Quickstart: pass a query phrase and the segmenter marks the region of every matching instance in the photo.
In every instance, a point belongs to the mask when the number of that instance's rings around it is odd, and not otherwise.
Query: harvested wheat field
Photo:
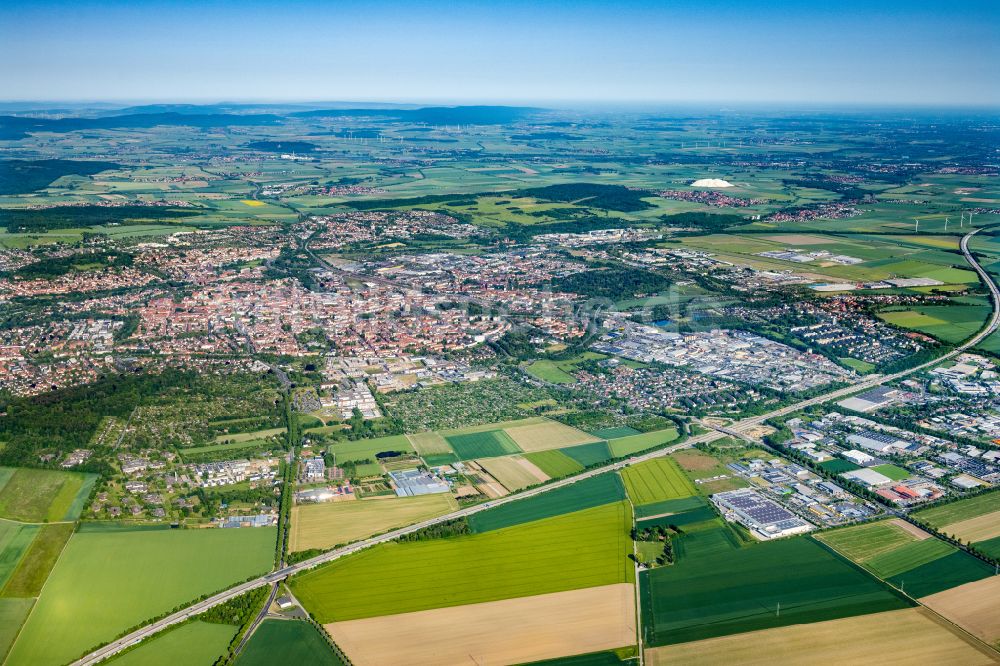
[[[1000,536],[1000,511],[996,511],[943,526],[941,530],[953,535],[966,542],[973,542],[989,540]]]
[[[475,461],[486,471],[504,486],[512,492],[547,481],[549,477],[540,469],[531,462],[520,456],[512,456],[482,459]]]
[[[984,641],[992,645],[1000,641],[1000,575],[969,583],[922,598],[922,603]]]
[[[457,502],[448,494],[433,494],[413,497],[361,500],[302,505],[293,507],[289,548],[293,552],[315,548],[327,549],[430,518],[445,514],[457,509]]]
[[[1000,663],[1000,657],[986,648],[975,644],[925,609],[913,608],[855,617],[763,630],[650,649],[645,652],[645,663],[651,666],[682,664],[686,666],[711,666],[728,663],[745,665],[798,664],[820,664],[880,665],[890,661],[894,666],[926,666],[959,664],[974,666]]]
[[[576,445],[601,441],[600,439],[574,428],[555,421],[544,421],[539,423],[505,428],[505,431],[523,451],[530,452],[562,448]]]
[[[571,591],[327,624],[325,628],[356,666],[408,666],[452,664],[488,664],[492,666],[530,662],[562,656],[586,653],[632,645],[636,642],[633,584],[622,583]]]

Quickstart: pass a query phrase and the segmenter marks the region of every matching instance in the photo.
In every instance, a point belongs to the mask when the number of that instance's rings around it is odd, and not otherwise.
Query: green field
[[[35,525],[25,525],[0,519],[0,590],[9,581],[24,556],[28,552],[37,533],[41,530],[41,526]]]
[[[33,599],[0,598],[0,663],[2,663],[29,613],[34,603]]]
[[[129,530],[83,532],[74,533],[49,577],[42,594],[11,652],[9,663],[31,665],[60,664],[75,658],[91,647],[111,639],[129,628],[195,599],[269,570],[273,564],[276,530],[272,528],[241,529]],[[59,635],[59,641],[48,640],[54,633]]]
[[[611,455],[616,458],[625,457],[675,440],[680,436],[676,428],[667,428],[667,429],[616,438],[608,442]]]
[[[980,551],[984,553],[988,556],[994,559],[1000,560],[1000,536],[987,540],[976,542],[975,547]]]
[[[889,551],[873,556],[865,562],[865,566],[884,580],[906,572],[956,552],[955,548],[935,537],[902,545]]]
[[[561,451],[557,450],[549,450],[525,454],[525,458],[537,466],[551,478],[555,479],[574,474],[583,470],[583,466],[575,460],[571,458]]]
[[[867,560],[915,541],[916,537],[909,532],[889,521],[880,521],[818,533],[814,536],[855,562],[862,563]]]
[[[335,456],[338,463],[369,461],[374,462],[378,453],[392,451],[413,453],[414,449],[408,438],[402,434],[374,439],[364,439],[352,441],[340,441],[330,446],[330,450]]]
[[[838,474],[859,469],[859,466],[849,461],[841,459],[834,459],[819,463],[819,466],[823,469],[833,474]]]
[[[849,367],[863,374],[866,374],[874,370],[876,366],[874,364],[858,359],[847,357],[839,358],[840,362]]]
[[[906,470],[893,464],[885,464],[872,467],[873,471],[880,473],[888,477],[894,481],[900,481],[908,478],[912,475]]]
[[[994,575],[994,568],[982,561],[962,551],[956,551],[887,578],[888,581],[901,588],[909,595],[916,598],[922,597]]]
[[[525,368],[528,373],[537,378],[543,381],[555,384],[571,384],[576,382],[575,377],[562,369],[554,361],[544,360],[539,360],[532,363]]]
[[[675,461],[665,458],[657,458],[623,469],[621,474],[629,496],[634,504],[641,505],[693,496],[698,492],[680,469]]]
[[[77,497],[89,475],[77,473],[21,468],[17,468],[0,490],[0,518],[6,518],[23,522],[54,522],[79,517],[71,515]]]
[[[242,441],[224,444],[219,444],[188,448],[180,450],[181,455],[188,458],[196,455],[226,451],[252,450],[259,449],[269,450],[274,447],[273,441],[255,440],[249,441]]]
[[[73,533],[74,527],[73,523],[62,523],[42,526],[24,557],[0,591],[1,596],[25,598],[38,596],[47,577],[54,566],[65,545]]]
[[[507,504],[474,514],[468,518],[471,529],[476,532],[485,532],[509,527],[573,512],[626,499],[624,487],[617,474],[608,473],[593,477],[532,497]]]
[[[656,516],[681,514],[693,510],[708,506],[707,500],[700,496],[694,496],[680,499],[676,499],[663,501],[636,507],[635,514],[637,519],[643,519]]]
[[[355,476],[358,478],[363,478],[377,476],[381,476],[383,473],[382,467],[377,463],[362,463],[355,466]]]
[[[583,466],[587,467],[605,462],[612,457],[608,443],[602,441],[559,449],[568,456]]]
[[[105,663],[115,666],[173,666],[180,664],[195,666],[211,666],[226,650],[230,642],[236,634],[237,628],[231,625],[194,621],[166,631],[141,644],[136,648]]]
[[[461,605],[632,581],[633,567],[626,555],[633,549],[628,533],[632,523],[628,504],[619,502],[558,517],[480,534],[425,541],[383,544],[292,579],[292,591],[311,613],[322,623]]]
[[[643,433],[633,428],[625,426],[600,429],[593,431],[590,433],[595,437],[606,440],[610,440],[618,438],[627,437],[634,435],[641,435]]]
[[[913,329],[952,344],[965,340],[981,329],[991,309],[985,305],[953,305],[951,306],[920,306],[909,310],[881,312],[877,315],[887,322],[903,328]]]
[[[446,436],[446,440],[461,460],[502,456],[521,452],[521,450],[510,436],[504,430],[490,430],[482,432]]]
[[[276,664],[299,664],[303,666],[344,666],[344,662],[334,653],[324,637],[320,635],[317,629],[306,621],[296,620],[278,620],[270,619],[264,621],[257,629],[236,661],[236,666],[272,666]]]
[[[676,564],[643,572],[641,584],[644,634],[649,645],[665,645],[792,624],[806,623],[908,607],[908,602],[861,570],[841,559],[813,540],[804,536],[734,548],[723,543],[699,545],[696,557],[690,554],[681,557]],[[704,533],[706,538],[719,530]]]
[[[938,528],[968,519],[988,514],[1000,510],[1000,492],[989,492],[971,498],[957,501],[915,512],[914,517],[928,524]]]

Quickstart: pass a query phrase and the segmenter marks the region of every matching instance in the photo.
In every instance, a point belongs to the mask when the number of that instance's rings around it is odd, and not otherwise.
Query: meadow
[[[649,645],[674,644],[737,633],[903,608],[911,604],[891,590],[809,538],[795,537],[738,548],[728,547],[723,542],[700,546],[696,553],[688,549],[673,566],[654,569],[643,573],[641,583],[644,632]]]
[[[74,530],[73,523],[60,523],[41,526],[27,551],[15,570],[11,574],[4,585],[0,586],[0,596],[20,598],[36,597],[40,594],[42,587]]]
[[[921,332],[948,343],[959,343],[970,337],[981,329],[989,314],[989,307],[984,305],[947,305],[943,306],[919,306],[907,310],[878,312],[878,317],[891,324]]]
[[[292,592],[319,621],[325,623],[477,603],[631,581],[634,569],[626,554],[631,552],[631,514],[627,504],[619,502],[533,523],[471,535],[425,541],[383,544],[291,579]]]
[[[85,487],[85,483],[96,476],[79,473],[21,468],[16,468],[0,489],[0,517],[23,522],[53,522],[76,519],[79,515],[77,496]],[[89,493],[90,485],[85,489]]]
[[[510,436],[502,429],[464,434],[450,435],[445,438],[460,460],[469,460],[479,458],[502,456],[521,452],[521,450]]]
[[[272,528],[241,529],[131,530],[80,532],[73,535],[45,584],[43,592],[10,653],[8,664],[53,665],[72,660],[91,647],[111,639],[132,626],[207,594],[268,571],[273,565],[276,531]],[[55,631],[60,641],[47,640]]]
[[[270,666],[274,664],[299,664],[313,666],[344,666],[343,662],[333,651],[325,639],[314,626],[303,620],[282,620],[270,619],[264,621],[257,629],[235,662],[235,666]]]
[[[4,520],[0,520],[0,590],[7,583],[30,548],[37,534],[42,528],[38,525],[28,525]]]
[[[675,461],[665,458],[657,458],[622,469],[621,475],[629,496],[634,504],[641,505],[687,497],[697,494],[694,486],[685,476]]]
[[[658,446],[674,441],[680,436],[676,428],[666,428],[666,429],[631,435],[609,439],[608,444],[612,456],[618,458],[625,457]]]
[[[330,452],[333,453],[338,463],[370,461],[374,461],[378,453],[394,451],[413,453],[414,449],[408,438],[402,435],[395,435],[382,438],[338,441],[330,446]]]
[[[829,545],[845,556],[858,563],[863,563],[872,558],[910,543],[916,541],[916,536],[890,520],[867,523],[855,526],[816,533],[815,538]]]
[[[411,497],[328,502],[295,506],[292,511],[291,530],[289,550],[293,552],[316,548],[325,549],[359,540],[367,537],[450,512],[457,509],[457,503],[449,493]]]

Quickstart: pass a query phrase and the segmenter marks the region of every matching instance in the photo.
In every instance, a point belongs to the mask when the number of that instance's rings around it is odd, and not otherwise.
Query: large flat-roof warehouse
[[[741,523],[749,529],[759,539],[769,539],[803,533],[815,529],[812,524],[797,516],[777,503],[750,489],[740,489],[711,495],[711,499],[728,519]]]

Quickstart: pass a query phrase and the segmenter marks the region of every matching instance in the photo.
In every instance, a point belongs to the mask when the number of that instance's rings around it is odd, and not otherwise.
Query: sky
[[[422,1],[288,0],[283,2],[190,0],[13,0],[0,5],[0,99],[51,101],[396,101],[425,103],[483,103],[616,104],[689,102],[779,104],[1000,106],[1000,0],[953,2],[910,0],[771,0],[545,1]]]

